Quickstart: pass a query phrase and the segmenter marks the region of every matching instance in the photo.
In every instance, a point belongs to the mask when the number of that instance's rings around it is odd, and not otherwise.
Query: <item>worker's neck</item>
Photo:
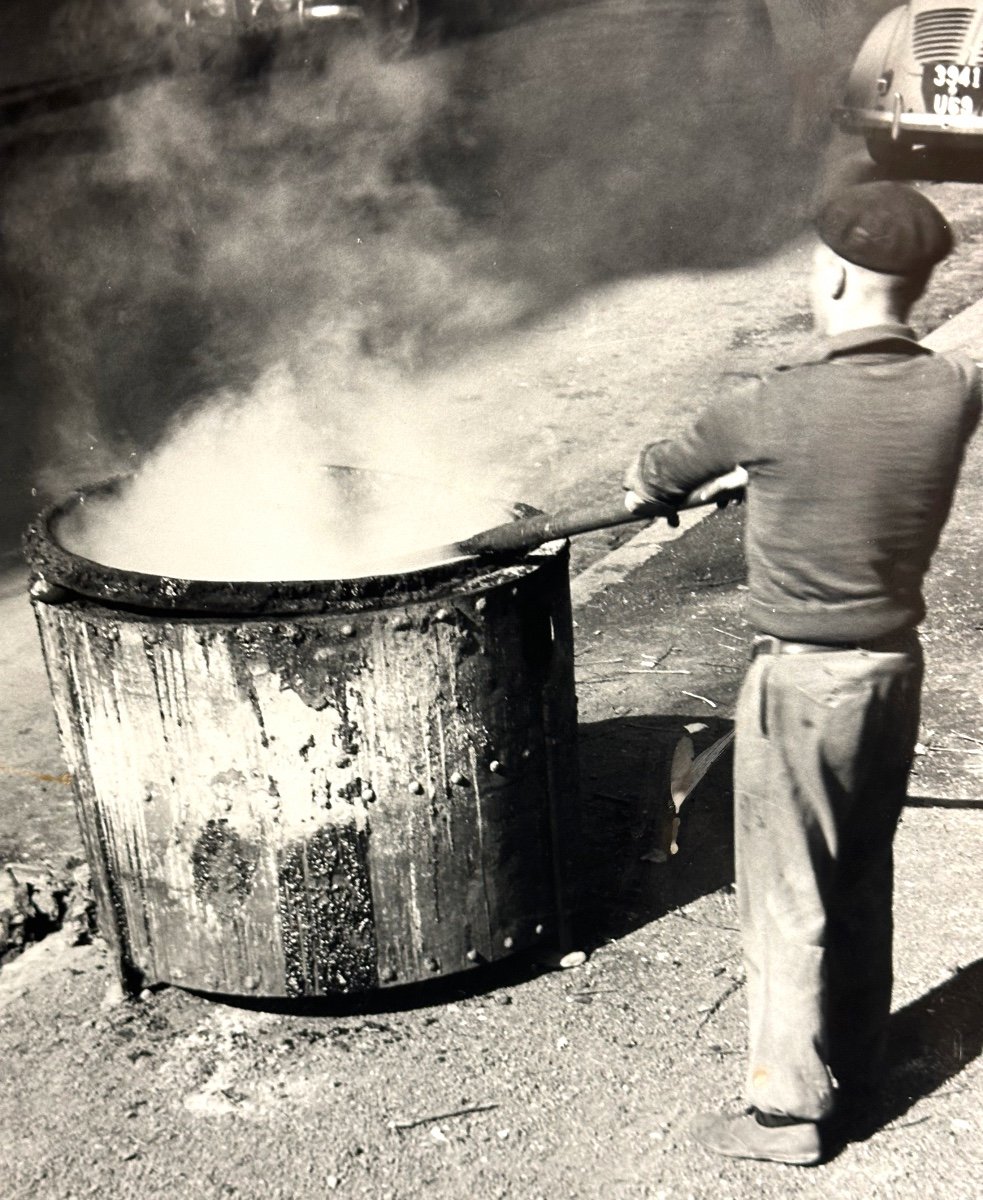
[[[821,332],[831,337],[881,325],[903,325],[907,323],[907,313],[902,313],[895,305],[888,303],[871,303],[842,309],[834,308],[826,312],[821,323]]]

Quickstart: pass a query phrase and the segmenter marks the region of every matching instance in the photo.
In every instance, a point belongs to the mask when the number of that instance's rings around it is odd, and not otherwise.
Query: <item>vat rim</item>
[[[59,519],[89,498],[116,492],[130,475],[124,474],[78,488],[43,508],[27,527],[21,543],[31,571],[31,584],[41,580],[70,594],[66,599],[83,599],[107,608],[174,613],[190,616],[285,616],[337,612],[344,613],[436,599],[448,594],[486,590],[521,567],[523,574],[567,549],[567,540],[552,541],[536,550],[492,563],[481,559],[455,560],[413,570],[340,579],[261,581],[190,579],[120,568],[92,560],[62,544],[55,530]],[[542,511],[524,502],[500,502],[514,520],[540,515]],[[327,468],[397,477],[395,473],[337,464],[325,464]]]

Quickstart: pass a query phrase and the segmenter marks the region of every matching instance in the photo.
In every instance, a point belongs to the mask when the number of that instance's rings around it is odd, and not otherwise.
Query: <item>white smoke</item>
[[[101,108],[96,151],[47,157],[13,178],[2,220],[5,246],[24,288],[21,319],[39,375],[29,400],[31,419],[59,443],[44,446],[47,489],[56,495],[146,460],[112,524],[103,505],[84,536],[88,555],[114,565],[209,578],[309,577],[364,569],[369,541],[372,559],[453,539],[501,518],[481,501],[472,510],[457,494],[544,501],[544,466],[562,467],[539,397],[531,395],[529,424],[491,431],[489,398],[508,384],[508,363],[474,355],[539,313],[559,308],[598,283],[665,268],[729,266],[770,250],[798,223],[815,162],[810,148],[790,155],[779,134],[792,101],[768,55],[764,0],[714,0],[700,6],[662,1],[635,11],[580,5],[471,43],[457,43],[401,64],[380,63],[360,39],[335,38],[322,77],[276,72],[251,94],[222,93],[214,76],[181,76],[123,94]],[[373,523],[333,495],[322,470],[330,462],[419,475],[448,489],[443,511],[409,512],[404,494]],[[468,418],[461,398],[479,392]]]
[[[508,520],[508,505],[456,484],[446,471],[439,471],[418,429],[406,429],[401,422],[357,435],[338,425],[338,413],[374,409],[376,421],[385,411],[380,397],[326,392],[312,400],[301,395],[295,379],[282,367],[269,371],[249,394],[223,393],[178,423],[163,444],[111,498],[90,497],[59,527],[58,536],[69,549],[101,564],[173,577],[218,580],[340,579],[433,565],[452,553],[442,548],[477,530]],[[361,457],[361,469],[347,470]]]

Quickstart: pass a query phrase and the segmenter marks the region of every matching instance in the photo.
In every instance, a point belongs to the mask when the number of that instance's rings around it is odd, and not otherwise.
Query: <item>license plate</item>
[[[943,117],[967,117],[983,113],[983,66],[963,66],[950,63],[938,62],[925,64],[922,79],[922,91],[927,111]]]

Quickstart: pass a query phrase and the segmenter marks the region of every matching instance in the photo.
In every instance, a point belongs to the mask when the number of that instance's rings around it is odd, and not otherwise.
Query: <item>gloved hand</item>
[[[649,446],[644,446],[626,470],[623,481],[623,486],[626,490],[634,493],[643,500],[654,500],[655,498],[647,489],[645,478],[645,460]]]
[[[715,502],[718,508],[725,508],[731,503],[742,504],[746,497],[746,486],[748,482],[748,473],[745,468],[738,466],[733,470],[705,484],[694,492],[695,499],[700,503]]]
[[[628,511],[641,516],[649,516],[653,518],[664,517],[671,527],[677,527],[679,523],[679,516],[677,511],[662,501],[646,499],[630,489],[626,489],[624,497],[625,506]]]
[[[678,513],[670,502],[654,497],[646,486],[644,469],[647,447],[643,447],[634,461],[626,471],[623,484],[625,491],[625,506],[630,512],[643,516],[649,516],[653,518],[664,517],[672,528],[679,525]]]

